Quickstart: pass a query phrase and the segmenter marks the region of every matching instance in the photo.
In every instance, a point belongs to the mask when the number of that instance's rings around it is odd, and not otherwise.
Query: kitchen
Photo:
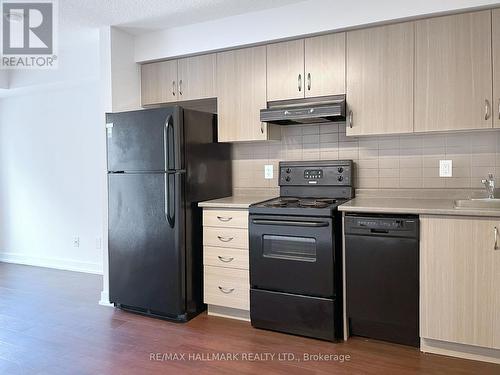
[[[145,328],[141,342],[147,341],[147,332],[165,345],[150,346],[149,372],[172,368],[188,372],[201,368],[199,362],[219,362],[206,369],[207,373],[230,369],[249,373],[291,371],[291,363],[302,362],[294,371],[303,372],[309,364],[319,371],[436,373],[440,372],[495,373],[500,363],[500,295],[495,286],[500,280],[498,177],[500,168],[500,10],[497,3],[484,6],[426,12],[316,31],[300,32],[243,43],[206,41],[208,46],[163,45],[174,34],[161,30],[132,36],[115,27],[100,33],[111,52],[106,59],[110,95],[101,133],[106,142],[106,195],[103,250],[103,287],[100,304],[99,309]],[[179,347],[165,344],[185,334]],[[379,355],[376,365],[371,369],[369,357]]]

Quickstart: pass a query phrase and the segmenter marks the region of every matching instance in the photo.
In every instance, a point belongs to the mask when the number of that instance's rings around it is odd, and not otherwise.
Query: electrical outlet
[[[442,177],[452,177],[452,160],[440,160],[439,169],[439,176]]]
[[[273,179],[273,165],[265,165],[264,168],[264,175],[265,179]]]
[[[74,236],[76,237],[73,237],[73,247],[78,248],[79,248],[80,244],[80,238],[78,236]]]
[[[99,250],[102,248],[102,241],[101,237],[97,237],[96,240],[96,249]]]

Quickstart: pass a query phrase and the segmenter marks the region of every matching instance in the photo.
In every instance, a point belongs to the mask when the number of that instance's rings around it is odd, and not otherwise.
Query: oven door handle
[[[258,225],[272,225],[289,226],[312,227],[324,227],[329,226],[329,222],[323,221],[318,222],[300,221],[275,220],[259,219],[254,219],[253,218],[252,223]]]

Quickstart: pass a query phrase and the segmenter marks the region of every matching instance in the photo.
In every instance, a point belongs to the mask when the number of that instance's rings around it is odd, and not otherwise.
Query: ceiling
[[[212,20],[259,10],[274,8],[300,2],[305,0],[64,0],[59,2],[59,23],[61,28],[88,27],[97,27],[107,25],[115,25],[120,26],[132,33],[136,34]]]

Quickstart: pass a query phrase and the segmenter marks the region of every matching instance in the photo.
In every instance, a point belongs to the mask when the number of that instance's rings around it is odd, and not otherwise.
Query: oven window
[[[312,262],[316,262],[316,238],[299,237],[274,235],[273,235],[263,235],[263,257],[292,260]]]

